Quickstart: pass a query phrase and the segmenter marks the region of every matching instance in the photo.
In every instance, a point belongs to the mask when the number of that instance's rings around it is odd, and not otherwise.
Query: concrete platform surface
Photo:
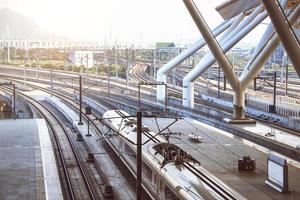
[[[290,193],[282,194],[267,186],[265,183],[267,176],[267,156],[268,150],[231,134],[202,123],[198,121],[187,118],[177,122],[170,127],[170,131],[174,133],[170,137],[170,142],[176,144],[191,155],[196,159],[201,162],[202,166],[232,188],[248,199],[263,200],[273,200],[271,199],[281,200],[300,199],[300,170],[299,168],[289,164],[289,187]],[[244,172],[238,170],[238,158],[246,155],[250,156],[256,160],[256,170],[253,172]],[[143,124],[147,125],[152,130],[157,132],[158,130],[155,120],[152,118],[143,118]],[[175,119],[157,119],[160,129],[161,130],[173,121]],[[189,137],[190,133],[195,133],[202,137],[202,142],[196,142]],[[166,134],[168,131],[164,131]]]
[[[20,120],[0,120],[0,200],[14,200],[12,199],[21,200],[29,200],[58,199],[62,199],[62,192],[60,188],[60,183],[58,178],[58,174],[52,149],[47,127],[45,121],[41,119],[24,119]]]
[[[300,145],[300,137],[297,135],[291,134],[285,131],[281,130],[280,129],[271,127],[261,123],[257,122],[256,124],[235,124],[233,125],[244,130],[249,131],[256,134],[260,135],[284,144],[291,146],[295,148],[296,146]]]

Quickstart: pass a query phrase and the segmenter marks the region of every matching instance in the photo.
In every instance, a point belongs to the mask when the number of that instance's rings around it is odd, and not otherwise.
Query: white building
[[[94,63],[93,62],[93,51],[74,51],[69,53],[69,58],[70,64],[78,66],[80,66],[82,65],[88,68],[89,68],[93,67]]]

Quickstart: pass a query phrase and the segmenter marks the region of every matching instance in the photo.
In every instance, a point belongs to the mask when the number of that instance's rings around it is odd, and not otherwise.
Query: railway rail
[[[50,129],[54,139],[56,148],[58,153],[59,162],[62,167],[61,179],[65,186],[64,195],[66,199],[73,199],[71,200],[80,199],[90,199],[95,200],[99,199],[96,191],[90,177],[89,173],[83,163],[73,141],[72,140],[67,129],[63,123],[56,116],[51,110],[40,102],[29,96],[22,93],[18,91],[18,95],[22,96],[30,105],[34,107],[37,111],[46,121]],[[76,165],[81,177],[78,177],[78,171],[74,178],[74,171]],[[8,92],[12,92],[12,90],[3,86],[1,87]],[[83,188],[82,187],[84,184],[84,192],[82,192]],[[66,144],[65,141],[69,141]]]
[[[100,113],[96,112],[98,111],[93,110],[91,115],[86,115],[85,112],[85,105],[83,105],[82,108],[83,112],[82,110],[83,121],[84,119],[87,123],[88,119],[90,124],[90,129],[94,129],[97,135],[100,140],[105,140],[110,147],[113,151],[115,155],[119,155],[118,149],[110,143],[110,142],[103,134],[100,128],[99,127],[104,125],[98,120],[94,120],[101,118]],[[52,95],[62,100],[66,103],[73,109],[77,111],[79,114],[79,102],[67,95],[59,93],[54,91],[51,93],[51,90],[35,85],[30,83],[26,83],[26,86],[39,90]],[[119,157],[121,161],[127,168],[134,178],[136,176],[134,170],[130,169],[132,168],[126,164],[125,160],[120,157]],[[147,189],[144,184],[142,186],[145,193],[150,199],[155,199],[152,196],[151,192],[147,191]],[[105,188],[101,190],[103,194],[105,192]],[[109,182],[108,181],[104,176],[103,179],[106,179],[105,182]],[[19,81],[20,84],[23,81]],[[110,108],[105,108],[108,109]]]

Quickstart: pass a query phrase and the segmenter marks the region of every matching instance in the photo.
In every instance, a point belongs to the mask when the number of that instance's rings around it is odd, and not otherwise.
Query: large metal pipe
[[[263,3],[268,13],[274,27],[286,51],[299,77],[300,77],[300,46],[299,42],[292,33],[292,31],[289,26],[289,25],[286,21],[285,17],[280,8],[280,6],[277,1],[273,0],[262,0]]]
[[[280,40],[277,34],[274,34],[271,40],[262,48],[260,53],[252,60],[250,62],[245,69],[246,70],[243,74],[240,79],[241,83],[241,87],[245,90],[249,85],[251,82],[257,75],[261,70],[264,65],[264,64],[276,48],[280,42]],[[299,4],[290,15],[288,18],[290,23],[293,24],[295,23],[297,19],[300,15],[300,4]]]
[[[274,29],[271,23],[270,22],[265,32],[260,40],[260,41],[256,47],[253,54],[252,55],[250,59],[250,64],[258,55],[267,44],[273,35],[274,33]],[[244,68],[243,72],[240,77],[240,81],[242,79],[246,76],[248,70],[247,69],[249,66],[249,62],[248,65]],[[281,3],[282,7],[286,8],[288,0],[282,0]]]
[[[222,42],[225,43],[229,41],[229,40],[236,35],[247,26],[262,12],[264,11],[264,7],[262,6],[258,6],[247,18],[240,23],[239,24],[234,30],[234,31],[231,32],[227,35],[226,36]],[[242,15],[244,16],[243,12]],[[265,18],[264,16],[263,18]]]
[[[231,25],[222,35],[219,40],[221,41],[225,40],[230,36],[231,36],[233,32],[234,32],[242,26],[239,25],[244,24],[240,22],[244,19],[245,15],[246,14],[242,13],[241,14],[237,16],[234,20],[234,21]]]
[[[265,47],[270,39],[273,35],[274,34],[274,30],[272,24],[269,24],[266,30],[265,31],[264,35],[261,37],[260,41],[256,47],[250,59],[250,61],[256,58],[264,47]],[[245,66],[243,71],[240,77],[241,80],[242,78],[242,77],[246,76],[247,72],[247,66]]]
[[[157,82],[162,82],[167,83],[167,73],[182,62],[193,54],[200,49],[206,44],[205,39],[201,38],[190,47],[181,53],[171,60],[157,71]],[[220,25],[215,28],[213,32],[215,36],[217,36],[224,32],[233,23],[233,19],[228,21],[223,21]],[[162,85],[158,85],[157,88],[157,100],[160,101],[164,101],[165,97],[165,87]]]
[[[225,40],[220,41],[220,44],[224,53],[225,53],[229,50],[259,24],[267,17],[267,13],[265,12],[261,13],[263,7],[259,7],[247,18],[233,31],[228,35],[229,36],[223,39]],[[203,57],[198,65],[185,76],[183,80],[183,105],[187,107],[193,108],[194,104],[194,81],[206,70],[216,61],[216,59],[212,53],[210,52]]]
[[[238,78],[234,72],[232,66],[227,58],[224,54],[217,41],[212,34],[208,26],[205,21],[200,12],[197,8],[193,0],[183,0],[194,21],[197,26],[203,37],[206,41],[212,53],[216,59],[218,63],[222,68],[225,74],[228,78],[229,82],[231,86],[234,90],[239,90],[239,85],[240,83]]]

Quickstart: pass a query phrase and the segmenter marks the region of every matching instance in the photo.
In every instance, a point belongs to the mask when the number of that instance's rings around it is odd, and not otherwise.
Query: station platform
[[[78,113],[68,106],[62,101],[55,97],[51,97],[46,99],[46,101],[58,110],[72,125],[82,136],[83,141],[82,141],[89,150],[89,152],[93,154],[94,160],[95,165],[101,175],[103,180],[103,185],[108,183],[113,187],[114,193],[114,198],[119,199],[136,199],[135,188],[135,179],[131,176],[126,168],[119,159],[118,156],[115,156],[110,148],[104,139],[95,134],[95,130],[90,125],[90,132],[88,129],[88,124],[84,120],[82,125],[78,125],[79,119]],[[87,135],[89,131],[89,137]]]
[[[46,123],[43,119],[19,119],[15,120],[9,119],[0,120],[0,171],[0,199],[12,199],[25,200],[29,199],[33,200],[54,199],[63,199],[57,168]]]
[[[297,135],[292,134],[274,127],[271,127],[259,122],[258,122],[254,124],[234,124],[235,127],[257,134],[261,136],[268,137],[268,138],[276,141],[290,146],[295,148],[299,145],[300,147],[300,137]]]
[[[186,118],[176,122],[169,129],[173,134],[169,136],[169,141],[179,146],[200,162],[202,166],[226,184],[248,199],[277,200],[300,199],[300,189],[299,185],[300,181],[300,169],[298,163],[294,164],[288,164],[289,193],[280,193],[266,185],[265,181],[267,178],[267,158],[269,150],[259,146],[226,132],[192,119]],[[256,160],[256,171],[238,171],[238,159],[244,156],[249,156]],[[143,123],[153,131],[158,132],[158,127],[154,118],[143,118]],[[158,125],[161,130],[170,124],[175,119],[157,118]],[[196,134],[201,137],[201,141],[196,141],[191,138],[191,134]],[[168,131],[164,131],[164,133],[168,133]]]

